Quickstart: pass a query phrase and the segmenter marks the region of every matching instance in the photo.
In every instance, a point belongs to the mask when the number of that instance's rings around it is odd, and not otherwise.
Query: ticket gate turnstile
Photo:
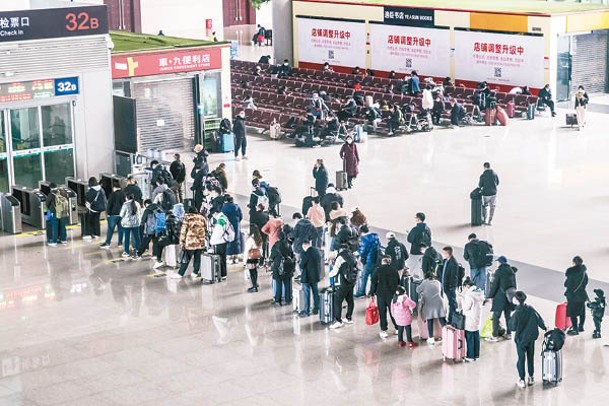
[[[11,194],[19,201],[21,209],[21,221],[38,229],[42,230],[46,229],[46,195],[39,190],[19,185],[13,185],[11,188],[12,193]]]
[[[0,209],[2,220],[1,226],[4,231],[11,234],[18,234],[22,232],[21,208],[19,200],[9,194],[0,194]]]
[[[58,187],[63,189],[67,195],[69,210],[69,219],[68,224],[71,225],[78,224],[79,220],[78,213],[77,193],[65,185],[58,185]],[[51,190],[50,185],[51,182],[45,181],[39,181],[39,188],[47,197]]]
[[[122,190],[127,186],[126,178],[118,175],[107,173],[101,173],[99,179],[99,183],[102,188],[105,192],[108,198],[113,191],[113,185],[118,184]]]

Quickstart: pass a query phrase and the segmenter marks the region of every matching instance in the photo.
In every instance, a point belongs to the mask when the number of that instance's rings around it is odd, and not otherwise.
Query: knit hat
[[[602,289],[598,288],[599,289],[594,289],[593,291],[597,296],[597,297],[601,298],[604,297],[604,291]]]
[[[507,264],[508,261],[506,257],[505,256],[501,256],[496,259],[496,262],[499,262],[501,264]]]
[[[386,234],[386,238],[389,239],[395,239],[396,237],[395,233],[391,232],[387,232]]]

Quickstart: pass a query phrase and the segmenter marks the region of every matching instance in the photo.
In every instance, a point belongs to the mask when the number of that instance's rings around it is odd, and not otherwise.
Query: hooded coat
[[[391,304],[391,313],[395,321],[398,326],[408,326],[412,324],[412,320],[413,316],[412,312],[416,307],[416,303],[405,294],[397,297]]]
[[[567,268],[566,275],[566,279],[564,283],[565,291],[565,296],[567,300],[567,317],[575,317],[580,316],[585,307],[585,302],[588,301],[588,296],[586,290],[588,282],[587,269],[585,265],[576,266],[578,265]]]
[[[354,142],[350,144],[345,142],[342,147],[340,151],[340,156],[344,162],[344,169],[347,173],[348,176],[355,178],[359,173],[359,162],[360,160],[356,144]]]
[[[484,293],[480,288],[473,286],[463,294],[462,303],[462,311],[465,318],[465,330],[471,332],[480,330],[482,326],[481,323],[482,319],[481,318],[482,304],[484,300]]]
[[[507,264],[501,264],[494,273],[493,280],[488,297],[493,299],[491,311],[502,311],[512,308],[512,304],[508,302],[506,294],[507,289],[512,288],[516,288],[516,280],[514,271],[510,265],[506,263]]]
[[[243,218],[242,212],[240,208],[237,204],[233,203],[224,203],[221,212],[227,217],[235,232],[235,239],[227,244],[226,255],[238,255],[243,252],[240,223]]]

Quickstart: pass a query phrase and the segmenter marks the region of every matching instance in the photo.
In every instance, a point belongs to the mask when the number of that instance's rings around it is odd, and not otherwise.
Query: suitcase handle
[[[458,345],[457,349],[459,350],[463,349],[463,340],[459,339],[458,342],[459,345]]]

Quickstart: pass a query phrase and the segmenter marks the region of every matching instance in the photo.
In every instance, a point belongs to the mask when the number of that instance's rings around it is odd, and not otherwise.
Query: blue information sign
[[[79,93],[79,86],[77,77],[70,77],[68,78],[60,78],[54,80],[55,96],[59,96],[77,94]]]

